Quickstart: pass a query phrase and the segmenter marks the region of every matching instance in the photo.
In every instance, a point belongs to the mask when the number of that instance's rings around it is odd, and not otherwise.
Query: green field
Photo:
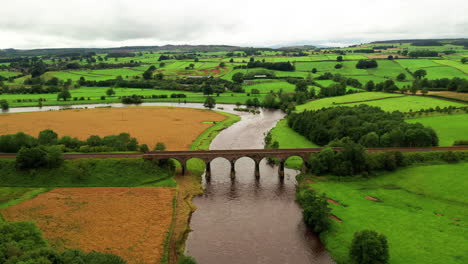
[[[407,122],[412,123],[420,123],[426,126],[431,127],[435,130],[439,137],[439,146],[452,146],[455,140],[468,140],[468,114],[460,114],[458,115],[450,115],[427,117],[406,120]]]
[[[206,97],[203,93],[172,90],[139,89],[135,88],[116,88],[113,90],[117,93],[114,96],[110,97],[106,96],[106,90],[109,88],[107,87],[85,87],[81,88],[69,90],[73,99],[66,101],[57,101],[57,94],[0,94],[0,100],[5,99],[9,101],[10,107],[38,106],[37,99],[42,98],[47,99],[42,105],[60,105],[83,104],[94,104],[119,103],[122,101],[117,97],[122,96],[129,96],[135,94],[143,96],[160,95],[167,95],[170,97],[171,94],[185,94],[188,98],[147,99],[143,100],[146,102],[151,102],[155,101],[160,102],[204,102]],[[238,102],[244,104],[247,99],[253,98],[244,93],[224,93],[214,97],[217,103],[221,103],[234,104]],[[84,97],[86,100],[74,100],[74,97]],[[17,102],[18,99],[25,100],[32,100],[32,102]],[[264,99],[262,95],[257,98],[261,101]],[[100,99],[101,96],[105,96],[105,100]]]
[[[0,179],[2,186],[15,187],[43,187],[47,188],[56,187],[110,187],[155,186],[164,186],[171,187],[175,186],[175,182],[171,174],[147,161],[140,158],[136,159],[90,159],[68,160],[60,167],[55,169],[40,169],[32,171],[18,171],[15,166],[15,159],[4,159],[0,160],[0,167],[2,172]]]
[[[281,119],[271,131],[272,138],[272,142],[277,141],[279,144],[279,148],[314,148],[319,146],[311,142],[303,136],[299,134],[290,128],[287,123],[287,119]],[[302,158],[293,156],[293,157],[288,158],[285,165],[289,168],[294,168],[299,169],[302,164]]]
[[[6,78],[17,76],[21,74],[22,73],[17,72],[1,71],[0,72],[0,76]]]
[[[281,90],[284,92],[294,92],[295,88],[295,85],[294,85],[282,80],[267,80],[260,82],[256,82],[249,84],[244,84],[243,87],[246,93],[250,93],[252,89],[256,89],[260,91],[260,93],[268,93],[271,91],[277,92]]]
[[[410,110],[415,111],[423,109],[434,108],[438,107],[442,108],[450,106],[461,107],[466,106],[466,104],[442,100],[429,97],[417,96],[404,96],[400,94],[393,94],[377,92],[366,92],[360,93],[336,97],[325,98],[308,102],[306,104],[297,106],[297,111],[312,110],[317,110],[324,107],[343,106],[352,106],[362,104],[379,107],[386,111],[392,112],[393,111],[410,112]],[[374,101],[352,103],[355,101],[361,101],[364,100],[376,100]],[[374,99],[386,98],[387,99],[377,100]]]
[[[327,248],[337,263],[348,263],[349,248],[354,232],[366,229],[370,229],[386,235],[389,242],[390,264],[424,263],[429,264],[449,263],[456,264],[463,264],[468,262],[466,232],[466,226],[465,222],[468,217],[466,191],[468,187],[468,163],[452,164],[421,166],[405,168],[392,173],[385,173],[375,178],[343,182],[323,179],[313,179],[315,183],[308,186],[324,193],[330,198],[340,203],[341,205],[330,204],[333,213],[344,222],[333,221],[331,232],[326,233],[323,237]],[[378,198],[379,202],[371,201],[365,198],[367,196]]]

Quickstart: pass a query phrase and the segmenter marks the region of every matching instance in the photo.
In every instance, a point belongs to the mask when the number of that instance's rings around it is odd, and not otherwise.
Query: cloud
[[[238,0],[234,2],[224,1],[202,0],[195,1],[183,0],[162,1],[158,0],[103,0],[99,1],[81,0],[50,0],[46,2],[33,0],[17,0],[3,3],[0,12],[0,48],[83,47],[96,47],[134,45],[195,44],[223,44],[257,46],[270,46],[283,43],[318,43],[333,42],[346,43],[350,40],[357,42],[372,40],[430,37],[467,37],[468,19],[464,13],[468,6],[467,1],[455,0],[438,1],[434,0],[395,0],[391,2],[379,0],[332,0],[328,1],[304,0],[275,1],[257,0]]]

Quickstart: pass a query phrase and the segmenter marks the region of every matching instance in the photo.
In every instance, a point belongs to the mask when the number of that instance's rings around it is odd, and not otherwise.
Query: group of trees
[[[359,142],[368,147],[411,147],[434,146],[438,146],[438,137],[433,129],[425,127],[419,123],[411,124],[404,122],[403,114],[399,112],[388,113],[379,108],[366,105],[358,105],[360,106],[348,107],[341,106],[337,107],[325,108],[313,111],[305,111],[301,113],[294,113],[289,116],[288,123],[291,128],[300,134],[319,145],[326,145],[333,141],[348,137],[355,142]]]
[[[359,60],[356,65],[356,68],[360,69],[377,68],[378,66],[378,64],[376,60]]]
[[[295,67],[292,63],[288,62],[270,62],[256,61],[251,59],[247,64],[246,66],[236,66],[235,69],[238,68],[265,68],[270,70],[287,71],[294,71]]]
[[[417,51],[412,51],[408,53],[408,56],[412,58],[423,57],[438,57],[439,53],[437,51],[423,50],[415,50]]]
[[[58,137],[57,133],[49,129],[40,132],[37,138],[34,137],[21,132],[14,134],[4,135],[0,135],[0,152],[11,153],[17,153],[23,148],[32,148],[44,146],[60,146],[61,150],[68,152],[99,152],[122,151],[138,151],[140,146],[136,138],[132,138],[128,133],[122,133],[118,135],[112,135],[101,138],[101,137],[94,135],[83,141],[69,136]]]
[[[45,264],[49,263],[58,264],[82,263],[91,264],[125,264],[126,262],[121,257],[111,254],[93,251],[86,253],[80,250],[72,249],[68,249],[62,252],[59,252],[49,247],[47,241],[43,238],[39,229],[32,222],[10,222],[2,221],[0,224],[0,263],[8,264],[25,263],[23,264],[41,263]]]

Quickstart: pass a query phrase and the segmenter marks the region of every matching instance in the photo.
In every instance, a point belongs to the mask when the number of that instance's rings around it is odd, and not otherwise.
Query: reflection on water
[[[236,174],[234,178],[231,177],[230,162],[219,157],[211,162],[211,177],[202,179],[205,191],[203,195],[195,198],[194,203],[199,209],[193,214],[190,225],[193,231],[188,237],[187,246],[187,254],[195,257],[199,263],[205,264],[218,263],[333,263],[315,234],[307,230],[302,220],[301,211],[294,199],[297,171],[286,169],[284,178],[279,177],[277,166],[268,166],[265,159],[260,164],[260,177],[255,177],[254,173],[255,162],[249,158],[241,158],[235,163]],[[284,115],[278,111],[266,111],[259,115],[251,115],[243,116],[242,120],[219,134],[211,145],[210,149],[236,149],[263,148],[263,134],[273,127]]]

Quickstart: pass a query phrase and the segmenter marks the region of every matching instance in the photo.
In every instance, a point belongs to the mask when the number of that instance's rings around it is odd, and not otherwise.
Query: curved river
[[[192,231],[188,237],[185,254],[195,257],[200,264],[239,263],[292,263],[296,264],[307,263],[334,263],[315,234],[306,228],[302,220],[301,210],[295,201],[295,177],[298,171],[286,169],[284,180],[278,176],[277,167],[268,166],[264,159],[260,165],[260,178],[254,177],[254,161],[247,158],[236,160],[236,178],[230,178],[230,162],[219,157],[211,162],[211,177],[208,182],[203,176],[204,195],[194,198],[194,202],[198,209],[193,213],[190,224]],[[236,114],[242,117],[241,121],[222,131],[211,144],[210,149],[251,149],[264,147],[264,135],[285,115],[280,111],[263,110],[260,114],[253,114],[233,111],[234,105],[218,105],[219,110]],[[12,108],[7,112],[23,112],[57,110],[64,108],[96,108],[104,105],[91,105],[57,106]],[[192,103],[183,104],[173,103],[144,103],[140,106],[165,106],[203,108],[202,104]],[[116,104],[108,104],[113,107],[126,107],[130,105]]]

